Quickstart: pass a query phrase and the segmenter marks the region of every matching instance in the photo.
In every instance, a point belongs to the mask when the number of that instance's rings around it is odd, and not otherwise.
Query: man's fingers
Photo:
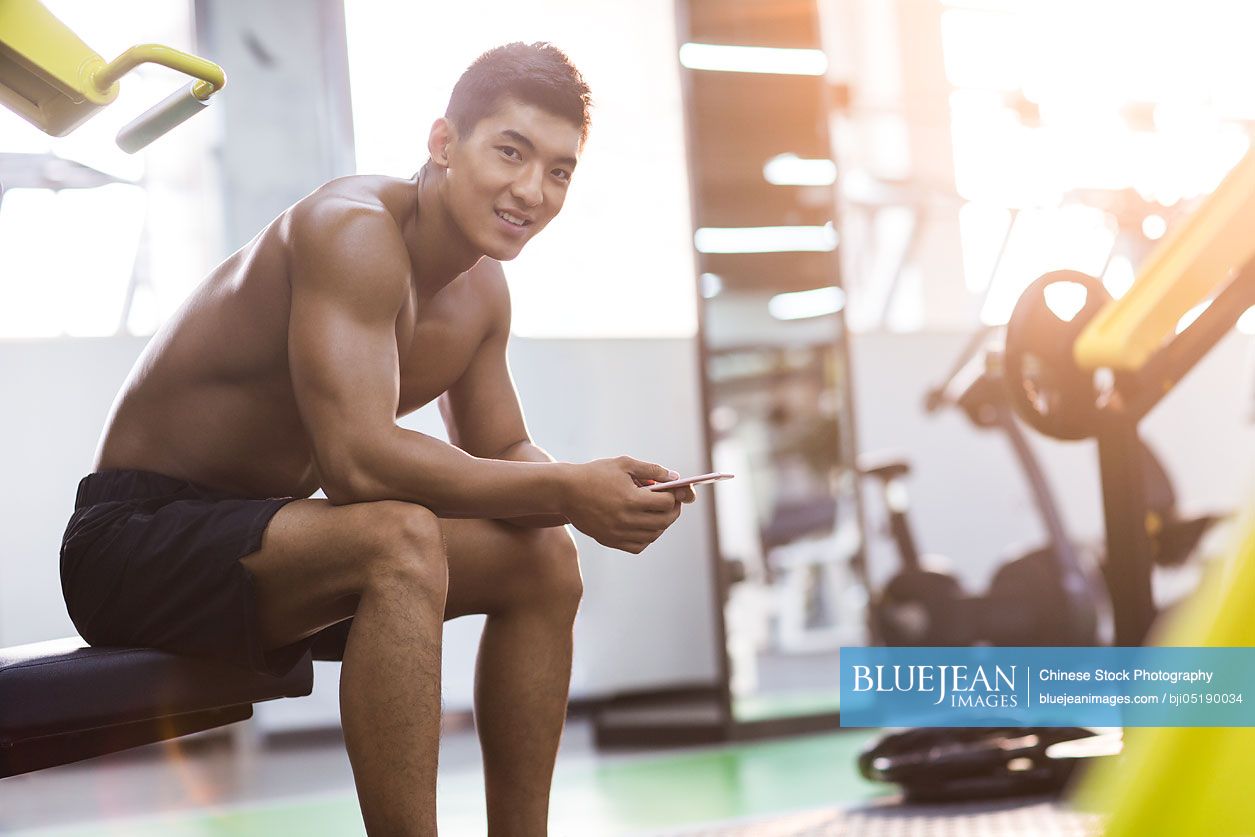
[[[679,473],[659,465],[624,456],[619,459],[633,478],[639,482],[662,482],[679,479]]]
[[[668,508],[642,510],[624,518],[625,524],[636,529],[660,531],[670,526],[679,515],[684,505],[674,500]]]
[[[669,526],[679,515],[684,505],[678,501],[674,503],[673,507],[655,518],[660,521],[665,520],[666,522],[664,526]]]
[[[679,517],[679,511],[661,516],[657,516],[645,522],[636,525],[624,532],[625,537],[632,540],[647,539],[651,542],[661,536]]]
[[[691,486],[687,486],[677,489],[670,489],[671,492],[677,499],[681,503],[687,504],[695,501],[696,497],[694,490]]]
[[[677,511],[667,517],[666,523],[660,527],[656,521],[647,526],[636,528],[622,533],[620,540],[621,544],[620,548],[634,553],[638,553],[648,546],[655,542],[678,517],[679,513],[677,503]]]
[[[681,507],[677,502],[674,506],[665,509],[643,510],[624,517],[623,522],[626,527],[639,530],[658,530],[668,525],[676,510]]]
[[[646,490],[640,490],[635,500],[636,509],[642,512],[661,513],[668,512],[677,505],[677,499],[671,491],[662,491],[654,492]]]

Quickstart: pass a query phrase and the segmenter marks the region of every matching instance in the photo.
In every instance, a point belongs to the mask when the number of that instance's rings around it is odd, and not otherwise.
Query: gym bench
[[[0,649],[0,779],[226,725],[252,717],[254,703],[280,698],[309,695],[313,684],[312,654],[308,653],[285,677],[272,677],[216,660],[180,656],[149,648],[93,647],[77,636]]]

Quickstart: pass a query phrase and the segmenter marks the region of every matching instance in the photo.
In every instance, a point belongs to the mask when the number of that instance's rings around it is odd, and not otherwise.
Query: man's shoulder
[[[399,308],[409,290],[410,263],[402,232],[379,190],[373,187],[367,176],[334,179],[289,208],[283,236],[291,269],[289,276],[293,285],[321,288],[347,300],[371,300],[372,307]]]
[[[346,225],[376,230],[379,234],[392,233],[399,235],[399,227],[384,198],[383,178],[354,175],[335,179],[324,184],[291,206],[287,212],[292,226],[325,234],[336,231]]]
[[[382,178],[366,176],[351,176],[333,180],[318,188],[289,208],[283,229],[285,242],[292,255],[321,261],[328,259],[363,266],[363,260],[374,265],[396,264],[408,266],[408,257],[401,229],[383,196],[383,188],[376,182]]]

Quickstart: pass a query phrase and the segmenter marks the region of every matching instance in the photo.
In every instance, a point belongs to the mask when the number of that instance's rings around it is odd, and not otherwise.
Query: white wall
[[[0,343],[0,456],[6,478],[0,484],[0,645],[16,644],[73,633],[60,594],[57,565],[58,540],[73,503],[74,486],[91,462],[97,434],[114,393],[144,343],[137,337]],[[925,418],[920,408],[924,391],[944,373],[967,337],[961,334],[868,334],[853,337],[853,359],[861,450],[898,448],[915,464],[911,486],[915,527],[923,548],[949,556],[969,587],[979,590],[996,564],[1022,545],[1042,538],[1023,479],[1000,436],[974,431],[955,410]],[[702,466],[695,349],[689,340],[514,340],[512,366],[534,437],[560,459],[581,460],[627,452],[691,474]],[[706,519],[695,506],[658,543],[640,557],[612,552],[580,536],[587,595],[578,621],[573,696],[585,697],[715,678]],[[1255,428],[1252,419],[1255,340],[1235,335],[1219,346],[1145,422],[1145,433],[1171,472],[1185,508],[1227,509],[1250,501],[1255,484]],[[1070,529],[1078,537],[1099,538],[1102,531],[1096,456],[1093,443],[1062,443],[1034,438]],[[445,692],[449,709],[468,708],[477,620],[470,618],[451,623],[446,633]],[[319,692],[305,703],[285,701],[258,707],[258,719],[272,728],[335,718],[334,664],[319,665]],[[872,570],[881,579],[897,566],[883,538],[871,537]],[[405,424],[438,435],[442,427],[433,410],[423,410]]]
[[[59,539],[72,509],[76,483],[90,466],[99,430],[115,393],[143,345],[142,338],[0,342],[0,386],[6,408],[0,412],[0,456],[6,476],[0,490],[0,646],[74,634],[61,597],[58,572]],[[684,473],[699,473],[704,464],[698,419],[696,353],[691,340],[514,340],[511,362],[534,438],[557,458],[578,461],[625,453],[659,462]],[[612,551],[578,534],[587,594],[577,624],[573,696],[595,696],[615,691],[714,681],[716,670],[706,517],[697,506],[689,508],[669,532],[640,557]],[[470,706],[472,662],[478,635],[476,619],[453,622],[446,641],[445,701],[451,710]],[[407,418],[406,425],[440,436],[444,430],[433,407]]]

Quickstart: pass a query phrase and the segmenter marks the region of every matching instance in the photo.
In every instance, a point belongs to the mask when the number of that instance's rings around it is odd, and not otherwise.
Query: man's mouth
[[[517,227],[523,227],[530,226],[533,222],[530,220],[513,214],[507,211],[500,210],[496,210],[496,215],[503,220]]]

